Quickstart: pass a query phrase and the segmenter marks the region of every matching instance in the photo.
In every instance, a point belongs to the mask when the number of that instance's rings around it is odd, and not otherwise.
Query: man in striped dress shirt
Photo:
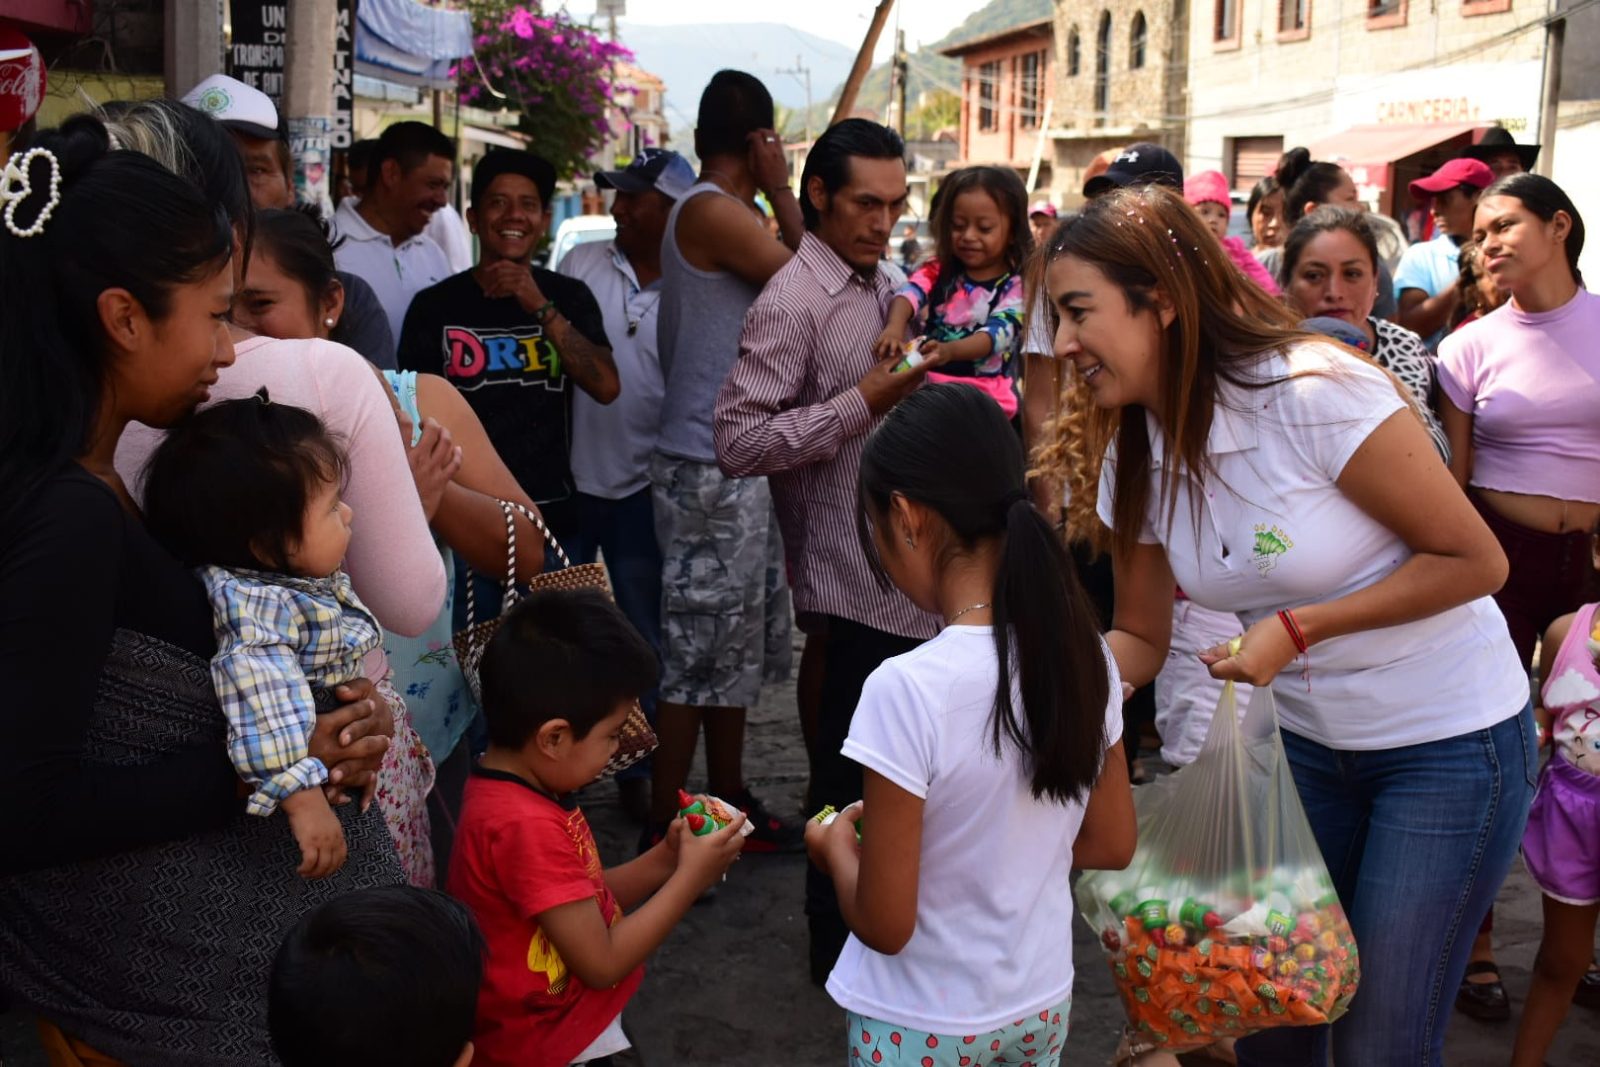
[[[899,590],[879,588],[856,536],[856,487],[860,457],[871,426],[922,382],[926,368],[893,373],[898,356],[879,363],[872,352],[895,288],[879,262],[908,192],[901,140],[891,129],[855,118],[830,128],[815,144],[805,163],[800,200],[807,231],[794,258],[772,277],[744,320],[739,357],[717,398],[714,433],[718,464],[731,478],[766,474],[778,509],[796,613],[825,625],[824,678],[817,740],[812,762],[812,803],[843,807],[861,797],[862,770],[840,752],[866,677],[884,660],[907,651],[938,632],[938,619],[918,609]],[[813,867],[806,872],[812,980],[823,985],[848,935],[829,879]]]

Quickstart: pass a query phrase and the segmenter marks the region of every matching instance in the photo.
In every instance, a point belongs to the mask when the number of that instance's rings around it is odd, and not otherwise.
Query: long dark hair
[[[99,294],[114,287],[127,290],[156,322],[170,313],[173,289],[209,277],[227,263],[233,239],[224,213],[190,184],[139,153],[109,150],[110,140],[98,119],[80,115],[34,139],[33,147],[50,150],[60,165],[60,200],[39,235],[23,238],[0,229],[0,293],[5,293],[6,309],[0,316],[0,517],[11,517],[40,482],[90,447],[106,385],[109,355],[98,308]],[[15,205],[14,221],[21,229],[32,225],[47,203],[51,180],[49,161],[35,156],[28,168],[33,194]]]
[[[1330,193],[1348,179],[1348,173],[1337,164],[1329,162],[1313,162],[1308,149],[1298,146],[1280,156],[1275,173],[1276,182],[1285,192],[1285,217],[1291,226],[1306,213],[1307,204],[1325,204]]]
[[[1105,747],[1104,720],[1110,681],[1097,622],[1059,537],[1028,500],[1021,443],[997,405],[983,393],[958,383],[923,387],[896,406],[868,439],[861,459],[858,489],[858,535],[881,585],[890,584],[870,532],[874,524],[885,523],[894,493],[932,509],[948,524],[955,542],[948,551],[968,550],[984,539],[1000,538],[1002,547],[991,603],[998,675],[991,736],[997,755],[1008,741],[1025,756],[1034,797],[1064,802],[1085,797],[1098,777]],[[1022,706],[1018,709],[1012,695],[1014,670]]]
[[[951,232],[956,202],[962,194],[981,190],[991,197],[1010,228],[1005,253],[1006,271],[1019,273],[1032,251],[1033,244],[1028,215],[1027,191],[1017,173],[1010,168],[991,166],[972,166],[955,171],[940,185],[938,202],[933,213],[932,226],[941,265],[940,289],[947,290],[961,274],[963,267],[955,256]]]
[[[1567,259],[1575,282],[1581,287],[1583,282],[1579,266],[1579,259],[1585,239],[1585,228],[1581,214],[1565,191],[1551,179],[1542,175],[1524,172],[1508,175],[1497,180],[1480,194],[1479,201],[1492,196],[1506,196],[1516,198],[1533,214],[1544,222],[1550,222],[1558,211],[1567,214],[1571,221],[1571,230],[1564,244]]]
[[[1375,236],[1363,215],[1353,210],[1329,205],[1323,205],[1314,209],[1294,223],[1285,242],[1280,264],[1279,281],[1286,293],[1295,267],[1308,244],[1322,234],[1337,231],[1345,232],[1355,237],[1367,252],[1375,279],[1380,258]]]
[[[882,159],[904,159],[905,145],[899,134],[889,127],[860,118],[850,118],[835,124],[817,138],[808,154],[801,173],[799,198],[804,222],[808,230],[815,231],[820,224],[821,210],[811,199],[808,191],[810,179],[820,179],[824,192],[829,199],[850,181],[853,158]]]

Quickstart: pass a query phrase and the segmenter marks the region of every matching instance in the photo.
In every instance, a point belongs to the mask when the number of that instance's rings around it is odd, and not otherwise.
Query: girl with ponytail
[[[895,585],[920,607],[945,618],[945,630],[918,649],[885,662],[867,681],[842,751],[864,767],[864,798],[827,825],[810,824],[806,839],[813,861],[833,878],[851,936],[826,986],[847,1013],[849,1042],[862,1060],[888,1044],[956,1055],[976,1038],[1013,1062],[1057,1063],[1065,1037],[1074,967],[1064,933],[1072,927],[1071,869],[1125,867],[1135,848],[1135,822],[1121,741],[1121,683],[1064,548],[1050,525],[1029,503],[1021,445],[1000,409],[977,391],[949,384],[926,386],[900,403],[869,438],[861,460],[858,519],[862,547],[882,583]]]

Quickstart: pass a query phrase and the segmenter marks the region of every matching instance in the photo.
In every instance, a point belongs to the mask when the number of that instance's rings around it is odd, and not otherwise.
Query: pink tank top
[[[1595,634],[1597,604],[1587,604],[1578,611],[1569,631],[1556,654],[1549,678],[1542,685],[1543,702],[1552,719],[1552,735],[1555,751],[1573,767],[1591,774],[1600,775],[1600,672],[1594,663],[1600,646],[1600,635]]]

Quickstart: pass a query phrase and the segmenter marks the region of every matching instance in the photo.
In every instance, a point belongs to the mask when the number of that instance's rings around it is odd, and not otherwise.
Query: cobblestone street
[[[648,966],[645,981],[625,1018],[650,1067],[843,1067],[843,1015],[822,990],[811,987],[806,974],[806,926],[802,908],[803,857],[752,856],[736,864],[713,901],[694,909]],[[793,685],[765,689],[761,705],[751,713],[746,764],[754,788],[777,810],[797,810],[805,780],[805,759],[796,717]],[[1080,922],[1072,931],[1078,974],[1066,1062],[1078,1067],[1100,1067],[1111,1062],[1123,1016],[1094,939]],[[1514,1003],[1521,1005],[1539,935],[1539,898],[1519,864],[1497,905],[1496,927],[1502,971]],[[1489,1025],[1457,1015],[1451,1021],[1444,1062],[1451,1067],[1501,1067],[1508,1062],[1516,1022]],[[583,799],[605,861],[613,864],[631,855],[639,832],[617,808],[614,786],[607,781]],[[1551,1052],[1549,1067],[1593,1067],[1600,1062],[1600,1013],[1575,1008]],[[14,1011],[0,1018],[6,1067],[45,1067],[29,1022]]]

